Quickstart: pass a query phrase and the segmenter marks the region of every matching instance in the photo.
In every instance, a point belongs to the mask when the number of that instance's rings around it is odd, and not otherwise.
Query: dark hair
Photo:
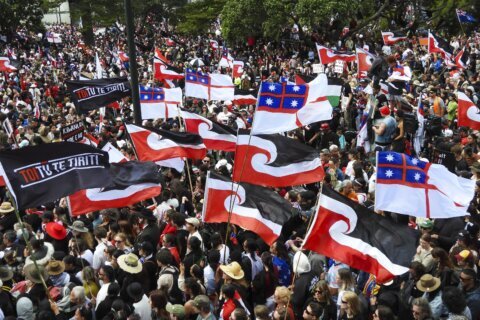
[[[107,293],[108,295],[113,296],[118,296],[120,292],[120,286],[117,282],[113,282],[108,286]]]
[[[194,297],[199,295],[202,294],[201,286],[200,285],[195,278],[191,277],[185,279],[185,288],[186,288],[190,289],[191,293],[191,297],[192,295]]]
[[[11,230],[7,230],[4,234],[4,235],[7,239],[10,242],[14,242],[16,240],[17,236],[15,231]]]
[[[477,274],[474,269],[470,268],[464,268],[466,269],[462,269],[461,273],[463,273],[470,277],[474,279],[476,279],[477,275]]]
[[[248,238],[244,241],[246,242],[246,249],[247,249],[250,256],[253,260],[254,261],[258,260],[256,258],[255,252],[257,248],[257,245],[254,239],[252,238]]]
[[[90,320],[93,319],[93,315],[92,310],[90,306],[85,306],[84,304],[79,310],[81,318],[82,317],[86,319],[86,320]]]
[[[409,267],[415,272],[415,275],[418,279],[426,273],[426,271],[425,267],[421,262],[417,261],[412,261],[414,262],[411,262]]]
[[[174,246],[176,246],[176,238],[174,234],[170,233],[164,235],[164,239],[167,244]]]
[[[105,265],[101,267],[105,275],[109,280],[110,283],[113,283],[115,280],[115,272],[112,266]]]
[[[184,225],[185,225],[185,215],[178,212],[175,212],[172,217],[172,222],[176,225],[180,227]]]
[[[378,313],[378,318],[381,320],[395,320],[396,318],[393,312],[390,307],[383,305],[378,305],[377,309]]]
[[[94,231],[94,236],[100,239],[108,237],[107,236],[107,230],[103,227],[96,227]]]
[[[233,299],[235,294],[235,287],[231,284],[224,284],[221,289],[221,290],[223,294],[226,298]]]
[[[315,302],[311,302],[307,305],[310,307],[311,311],[311,315],[317,318],[319,318],[321,317],[323,313],[323,309],[319,303]]]
[[[163,265],[169,265],[172,263],[173,259],[172,253],[167,249],[162,249],[156,253],[156,260],[162,264]],[[195,238],[197,237],[193,237],[191,238]]]
[[[454,266],[452,262],[449,257],[448,253],[442,248],[438,247],[436,247],[432,249],[431,254],[433,258],[438,258],[439,260],[439,269],[443,271],[443,268],[447,267],[453,270]]]
[[[164,309],[166,306],[168,301],[166,296],[164,292],[161,290],[155,290],[150,293],[150,299],[152,303],[152,307],[155,308],[160,309]]]
[[[204,270],[199,265],[195,264],[191,266],[191,275],[193,276],[202,283],[203,283],[204,279]]]
[[[222,238],[220,234],[221,233],[216,232],[211,236],[210,241],[211,239],[212,248],[216,248],[219,245],[223,243]]]
[[[192,252],[196,252],[201,251],[201,240],[197,237],[193,236],[188,240],[190,247],[190,248]]]
[[[212,249],[208,251],[207,258],[208,264],[212,266],[216,266],[219,264],[221,256],[220,251],[219,251],[215,249]]]
[[[461,289],[454,287],[449,286],[444,288],[442,294],[442,301],[447,308],[449,312],[456,314],[462,314],[465,309],[467,305],[465,296]]]
[[[248,316],[246,312],[243,308],[236,308],[233,312],[234,315],[236,320],[248,320]]]

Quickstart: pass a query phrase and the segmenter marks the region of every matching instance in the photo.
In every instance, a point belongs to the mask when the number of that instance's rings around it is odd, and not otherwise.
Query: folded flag
[[[361,48],[356,48],[357,60],[357,77],[360,78],[366,78],[374,60],[376,56],[365,50]]]
[[[229,213],[231,210],[231,217],[230,222],[259,235],[266,243],[270,245],[279,237],[283,225],[291,217],[293,209],[291,203],[272,190],[266,188],[245,183],[236,184],[227,178],[212,172],[208,172],[205,190],[205,195],[203,209],[203,221],[211,223],[217,223],[228,222]]]
[[[131,95],[131,88],[130,83],[127,78],[110,78],[106,79],[84,80],[72,80],[66,81],[67,87],[70,94],[77,109],[81,113],[85,113],[91,110],[98,109],[123,98]]]
[[[476,21],[476,19],[470,14],[469,14],[463,10],[457,9],[456,10],[457,17],[460,23],[475,23]]]
[[[429,32],[428,37],[428,53],[440,53],[445,60],[451,60],[453,56],[453,49],[452,47],[447,41],[443,39],[431,32]]]
[[[10,64],[10,59],[7,57],[0,57],[0,72],[12,72],[17,70],[17,68],[16,68]]]
[[[232,101],[234,105],[252,105],[256,104],[258,91],[253,89],[249,90],[243,90],[236,87],[235,86],[234,94],[234,98]]]
[[[465,54],[464,56],[465,50],[465,48],[462,48],[457,54],[454,59],[455,65],[458,69],[466,69],[469,63],[468,58]]]
[[[206,148],[200,136],[195,134],[180,132],[174,132],[160,129],[146,128],[130,124],[126,124],[126,129],[130,136],[139,161],[156,161],[182,157],[194,159],[202,159],[206,154]]]
[[[182,101],[182,92],[181,88],[173,88],[171,89],[140,86],[140,98],[142,119],[155,119],[160,118],[164,119],[173,118],[178,116],[178,108]]]
[[[392,45],[398,42],[403,41],[407,39],[406,35],[401,32],[397,31],[393,31],[385,32],[382,31],[381,33],[382,35],[383,41],[385,45]]]
[[[109,185],[103,188],[94,188],[80,191],[75,193],[69,197],[70,208],[72,216],[76,216],[99,210],[110,208],[118,208],[128,206],[159,195],[162,187],[158,184],[163,180],[156,165],[152,162],[146,162],[130,161],[117,164],[112,164],[110,170],[112,181]]]
[[[460,127],[464,126],[474,130],[480,130],[480,111],[478,107],[473,102],[465,93],[459,91],[457,94],[458,100],[458,126]]]
[[[237,182],[245,182],[258,185],[274,187],[281,187],[313,183],[323,180],[324,172],[319,156],[318,150],[308,146],[293,139],[280,135],[256,135],[250,136],[246,130],[240,130],[238,135],[233,173],[233,180]]]
[[[154,58],[154,78],[158,80],[174,80],[183,79],[184,75],[183,71],[179,69],[172,66],[169,61],[161,52],[158,48],[156,48]]]
[[[355,53],[352,52],[340,51],[335,50],[316,44],[316,46],[320,61],[321,64],[328,64],[333,63],[338,60],[341,60],[345,62],[351,62],[355,61],[356,57]]]
[[[417,232],[406,225],[402,225],[395,223],[390,219],[382,216],[332,190],[327,186],[323,186],[322,193],[319,199],[319,205],[303,243],[303,248],[314,251],[344,263],[352,267],[375,275],[378,283],[384,283],[390,281],[396,276],[406,273],[416,250]]]
[[[234,98],[234,85],[230,76],[222,74],[213,74],[203,73],[199,71],[195,71],[191,69],[187,69],[185,79],[185,96],[209,100],[219,100],[224,101],[228,100],[232,101]]]
[[[112,163],[121,163],[129,161],[120,151],[109,142],[108,142],[100,149],[108,153],[109,157],[109,162]]]
[[[474,195],[475,181],[459,177],[452,173],[443,165],[429,163],[401,153],[385,151],[377,153],[377,176],[375,192],[375,208],[392,212],[426,218],[448,218],[469,215],[466,211]]]
[[[181,115],[185,122],[185,127],[187,132],[200,135],[207,149],[212,150],[235,151],[237,136],[236,131],[232,128],[208,119],[197,114],[181,109]]]
[[[104,187],[110,183],[108,154],[94,147],[78,143],[68,142],[61,142],[57,143],[47,144],[14,150],[2,151],[0,155],[0,175],[4,177],[7,186],[15,200],[18,209],[22,210],[39,206],[71,194],[82,189]]]
[[[294,85],[265,82],[261,83],[252,129],[252,134],[268,134],[289,131],[312,123],[331,119],[333,109],[327,98],[328,80],[325,74],[320,74],[314,82],[302,85]]]

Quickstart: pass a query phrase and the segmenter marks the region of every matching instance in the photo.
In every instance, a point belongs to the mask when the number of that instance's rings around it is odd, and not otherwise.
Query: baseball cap
[[[210,299],[205,295],[199,295],[195,297],[193,301],[193,305],[197,308],[201,309],[203,307],[205,308],[210,305]]]
[[[168,303],[166,306],[166,311],[175,316],[179,318],[184,318],[185,316],[185,307],[182,305],[178,304],[174,304]]]
[[[470,250],[464,250],[462,251],[456,255],[455,254],[455,258],[458,260],[456,261],[466,260],[470,257],[471,253]]]

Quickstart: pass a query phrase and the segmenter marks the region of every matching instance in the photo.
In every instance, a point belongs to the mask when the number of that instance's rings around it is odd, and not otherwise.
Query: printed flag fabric
[[[160,118],[164,119],[173,118],[178,116],[178,107],[182,102],[182,92],[181,88],[166,89],[164,88],[155,88],[143,86],[140,86],[140,98],[142,119],[155,119]]]
[[[181,109],[181,115],[185,122],[185,127],[187,132],[200,135],[207,149],[212,150],[235,151],[237,136],[236,131],[230,127],[205,118],[197,114]]]
[[[370,69],[375,58],[375,55],[372,54],[365,50],[360,48],[356,48],[357,60],[357,77],[360,78],[365,78],[368,76],[368,72]]]
[[[112,163],[120,163],[127,162],[128,160],[122,153],[122,152],[115,147],[109,142],[108,142],[100,149],[108,153],[109,157],[109,162]]]
[[[239,78],[243,75],[244,69],[244,63],[243,61],[235,60],[233,63],[232,78],[234,79]]]
[[[206,148],[200,136],[195,134],[179,132],[173,132],[160,129],[146,128],[130,124],[126,124],[126,128],[130,136],[135,149],[137,156],[140,161],[156,161],[165,160],[182,157],[194,159],[202,159],[206,154]]]
[[[458,102],[458,126],[460,127],[465,126],[471,129],[476,130],[480,130],[480,111],[478,107],[470,100],[466,94],[462,92],[457,92]]]
[[[303,248],[314,251],[344,263],[352,267],[375,275],[377,283],[385,283],[400,275],[408,272],[410,264],[416,250],[417,232],[406,225],[397,224],[390,219],[382,216],[332,190],[327,186],[323,186],[322,194],[320,195],[318,208],[304,240]]]
[[[428,53],[440,53],[445,60],[451,60],[453,56],[453,49],[447,41],[443,39],[431,32],[429,32],[428,39]]]
[[[176,80],[183,79],[184,75],[182,71],[170,65],[170,61],[164,56],[158,48],[155,49],[153,68],[154,66],[154,78],[158,80]]]
[[[234,99],[234,85],[230,76],[222,74],[210,74],[195,71],[191,69],[187,69],[185,79],[185,96],[209,100],[218,100],[225,101]]]
[[[341,60],[345,62],[351,62],[355,61],[356,57],[355,53],[351,52],[348,52],[338,51],[316,44],[317,50],[321,64],[328,64],[333,63],[338,60]]]
[[[392,45],[398,42],[406,40],[408,38],[402,33],[397,31],[393,31],[385,32],[382,31],[381,33],[382,35],[383,41],[385,45]]]
[[[233,173],[233,180],[237,182],[245,182],[258,185],[274,187],[281,187],[313,183],[323,180],[324,172],[317,150],[293,139],[278,135],[256,135],[250,136],[246,130],[240,130],[238,136]]]
[[[81,113],[85,113],[91,110],[98,109],[123,98],[131,95],[131,88],[130,83],[127,78],[110,78],[108,79],[82,80],[74,80],[66,81],[67,87],[79,112]]]
[[[7,57],[0,57],[0,72],[12,72],[17,70],[17,68],[16,68],[10,64],[10,59]]]
[[[332,107],[338,107],[340,102],[340,98],[343,86],[343,80],[340,78],[332,77],[328,77],[326,89],[326,96]],[[324,80],[324,76],[325,75],[321,74],[315,77],[311,76],[299,76],[297,75],[295,80],[297,85],[298,84],[311,83],[309,84],[322,83]]]
[[[234,94],[234,98],[232,101],[234,105],[252,105],[256,104],[258,91],[254,90],[255,89],[247,90],[243,90],[236,87],[235,88]]]
[[[476,21],[476,19],[470,14],[469,14],[463,10],[457,9],[456,8],[456,12],[458,20],[462,23],[475,23]]]
[[[218,64],[218,67],[221,68],[221,67],[226,68],[233,68],[234,58],[231,56],[227,47],[223,47],[222,54],[221,58]]]
[[[281,232],[283,224],[286,223],[292,214],[293,208],[291,204],[277,193],[267,188],[244,183],[236,184],[227,178],[209,171],[207,177],[203,210],[203,221],[211,223],[217,223],[228,222],[229,212],[231,212],[231,217],[230,222],[259,235],[267,244],[271,245],[279,236]]]
[[[70,208],[72,216],[76,216],[99,210],[110,208],[118,208],[128,206],[136,203],[159,195],[161,191],[161,187],[159,184],[162,180],[157,167],[153,162],[145,162],[132,161],[111,165],[110,173],[112,178],[111,184],[103,188],[95,188],[79,191],[69,197]]]
[[[252,129],[252,134],[268,134],[289,131],[312,123],[331,119],[333,109],[327,97],[328,81],[327,76],[323,74],[316,78],[319,80],[303,85],[294,85],[265,82],[261,83],[258,97],[257,106],[253,122]]]
[[[110,183],[108,154],[94,147],[78,143],[68,142],[55,143],[23,148],[15,150],[0,152],[0,175],[4,177],[6,183],[15,200],[18,209],[22,210],[39,206],[71,194],[82,189],[104,187]]]
[[[467,208],[474,195],[475,181],[459,177],[452,173],[443,165],[429,163],[401,153],[385,151],[377,153],[377,176],[375,192],[375,209],[389,211],[424,218],[448,218],[468,215]]]

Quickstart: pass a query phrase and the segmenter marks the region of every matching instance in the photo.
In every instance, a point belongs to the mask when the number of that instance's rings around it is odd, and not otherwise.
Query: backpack
[[[403,120],[404,132],[408,134],[415,134],[419,127],[419,125],[416,114],[411,113],[404,113],[404,114]]]

